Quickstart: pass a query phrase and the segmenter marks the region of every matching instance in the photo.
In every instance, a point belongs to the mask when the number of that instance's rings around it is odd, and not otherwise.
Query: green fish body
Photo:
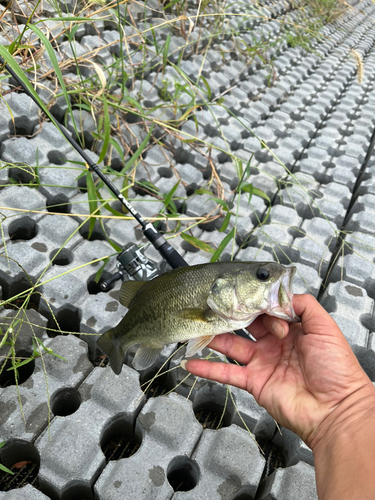
[[[146,282],[129,281],[123,283],[120,293],[120,302],[129,309],[125,316],[117,326],[103,334],[97,342],[98,346],[109,358],[112,369],[118,375],[121,371],[124,357],[128,348],[135,344],[141,344],[133,360],[133,366],[140,370],[152,366],[164,345],[189,340],[186,356],[191,356],[208,344],[216,335],[247,326],[260,314],[265,312],[292,321],[297,321],[292,304],[291,282],[295,272],[295,267],[285,267],[279,264],[270,262],[219,262],[178,268]]]

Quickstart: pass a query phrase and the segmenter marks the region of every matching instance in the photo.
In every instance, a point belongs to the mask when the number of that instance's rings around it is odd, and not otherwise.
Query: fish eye
[[[259,280],[262,281],[266,281],[269,279],[270,275],[269,271],[265,268],[260,267],[257,271],[256,275]]]

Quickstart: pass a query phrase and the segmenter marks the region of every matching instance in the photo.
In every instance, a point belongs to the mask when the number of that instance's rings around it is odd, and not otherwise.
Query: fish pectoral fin
[[[188,344],[186,352],[185,357],[190,357],[197,353],[197,352],[201,350],[208,345],[215,336],[216,335],[212,335],[208,336],[205,336],[194,339],[191,339]]]
[[[125,281],[122,285],[119,294],[119,302],[124,306],[128,308],[132,300],[137,293],[140,288],[147,282],[145,281]]]
[[[113,371],[118,376],[121,372],[125,354],[124,350],[120,346],[116,346],[115,340],[113,334],[114,330],[110,329],[102,335],[97,341],[97,345],[102,352],[107,355],[109,359],[110,365]]]
[[[163,347],[158,347],[156,348],[148,346],[144,344],[141,344],[137,351],[133,360],[133,365],[135,369],[140,370],[146,369],[154,363],[159,355]]]
[[[187,309],[183,309],[176,311],[172,313],[171,314],[181,319],[197,321],[208,322],[212,320],[212,311],[208,309],[188,308]]]

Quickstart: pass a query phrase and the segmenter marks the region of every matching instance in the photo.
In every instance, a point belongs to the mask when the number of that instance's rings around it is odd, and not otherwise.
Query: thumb
[[[344,336],[337,324],[320,304],[313,295],[306,294],[299,295],[294,295],[293,300],[293,306],[296,313],[301,319],[302,326],[305,334],[332,336],[338,339],[346,340]]]

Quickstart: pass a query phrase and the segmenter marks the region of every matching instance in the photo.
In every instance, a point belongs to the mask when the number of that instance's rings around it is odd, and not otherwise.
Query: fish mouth
[[[293,302],[292,281],[296,271],[296,267],[292,266],[285,269],[284,273],[280,279],[272,285],[269,294],[269,307],[267,314],[283,319],[289,322],[300,322],[301,318],[297,316],[293,308]]]

